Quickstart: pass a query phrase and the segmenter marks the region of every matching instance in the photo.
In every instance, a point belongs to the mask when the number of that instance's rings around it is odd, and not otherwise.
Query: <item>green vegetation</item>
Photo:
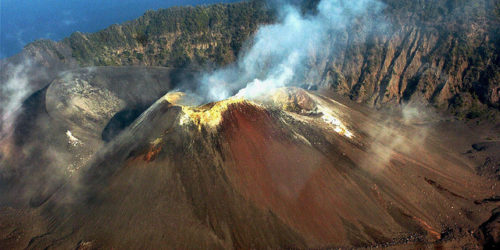
[[[254,32],[260,24],[267,23],[273,20],[273,14],[265,8],[263,1],[252,1],[233,4],[219,4],[207,6],[189,7],[176,7],[154,11],[148,11],[141,18],[119,25],[114,25],[97,33],[89,34],[75,33],[62,42],[72,47],[74,57],[84,66],[91,65],[108,65],[112,64],[129,65],[136,65],[175,66],[202,65],[208,63],[226,64],[232,62],[248,37]],[[134,53],[138,48],[145,53]]]
[[[500,103],[497,91],[500,80],[500,5],[497,0],[382,0],[386,5],[383,18],[367,16],[363,17],[372,28],[357,24],[332,34],[329,42],[333,47],[325,51],[332,51],[316,58],[329,65],[326,69],[314,68],[323,75],[321,79],[313,79],[317,85],[322,84],[354,99],[371,103],[396,100],[404,102],[423,97],[436,107],[449,110],[462,117],[488,116],[491,112],[500,110]],[[246,2],[193,7],[177,7],[147,12],[140,18],[90,34],[74,33],[60,43],[49,41],[36,41],[29,46],[48,51],[53,58],[61,60],[69,59],[67,51],[83,66],[128,65],[138,65],[180,67],[220,66],[234,62],[241,49],[260,25],[272,22],[276,19],[276,14],[268,9],[264,0],[250,0]],[[309,14],[315,12],[315,7],[319,0],[295,0],[301,3],[302,11]],[[379,25],[378,20],[386,21],[390,25]],[[60,48],[70,49],[59,53]]]

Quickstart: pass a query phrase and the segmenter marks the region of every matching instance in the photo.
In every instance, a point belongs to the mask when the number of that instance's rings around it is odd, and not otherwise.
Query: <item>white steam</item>
[[[261,27],[257,32],[249,49],[243,52],[236,64],[202,76],[200,89],[198,91],[201,96],[207,96],[208,101],[217,101],[225,99],[235,94],[247,98],[252,99],[279,87],[303,84],[307,72],[310,68],[310,61],[323,54],[328,47],[328,37],[336,31],[344,30],[354,23],[359,21],[369,13],[378,13],[384,5],[375,0],[361,0],[357,1],[341,0],[323,0],[318,5],[316,15],[304,15],[294,6],[286,5],[279,10],[279,22]]]
[[[29,60],[17,65],[4,65],[6,72],[6,76],[0,84],[0,138],[4,136],[11,127],[25,98],[32,92],[32,90],[29,84],[28,72],[31,67],[31,62]]]
[[[399,109],[387,111],[381,123],[370,127],[367,131],[371,138],[373,139],[368,150],[375,157],[366,159],[362,164],[365,168],[375,172],[381,171],[391,164],[392,159],[398,158],[397,155],[405,155],[411,157],[423,152],[428,135],[434,123],[439,120],[433,110],[425,105],[415,104],[405,104]],[[391,120],[386,118],[391,116]],[[397,117],[400,119],[393,119]]]

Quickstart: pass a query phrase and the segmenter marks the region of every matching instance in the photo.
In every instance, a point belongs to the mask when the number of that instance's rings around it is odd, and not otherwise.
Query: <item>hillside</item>
[[[260,24],[270,22],[272,18],[272,13],[264,8],[263,3],[253,2],[247,3],[221,4],[192,7],[176,7],[154,11],[149,11],[139,18],[121,25],[114,25],[102,31],[91,34],[84,34],[77,32],[61,42],[72,49],[72,56],[78,60],[81,65],[137,65],[182,67],[192,65],[203,65],[209,62],[214,62],[218,64],[226,64],[234,61],[238,52],[247,38],[257,29]]]
[[[375,23],[372,27],[347,27],[343,32],[331,34],[330,42],[324,53],[311,63],[311,71],[306,82],[316,85],[329,87],[357,101],[377,106],[413,101],[427,100],[438,108],[451,111],[460,117],[474,118],[479,117],[493,117],[498,114],[500,102],[499,12],[498,1],[490,0],[468,1],[463,0],[445,1],[397,1],[387,0],[382,24]],[[77,32],[60,42],[38,41],[27,46],[21,55],[51,65],[60,63],[77,62],[81,66],[136,65],[181,67],[205,67],[209,65],[224,65],[233,62],[248,38],[261,25],[276,20],[273,13],[261,0],[231,4],[224,4],[196,7],[178,7],[155,11],[149,11],[139,18],[121,25],[114,25],[98,33],[86,34]],[[314,1],[303,6],[305,13],[314,9]]]
[[[110,143],[104,144],[97,133],[119,108],[136,103],[142,95],[131,96],[119,86],[131,86],[133,80],[119,84],[110,80],[118,73],[116,68],[104,67],[94,70],[81,70],[53,82],[45,92],[45,100],[33,100],[46,108],[51,126],[31,129],[31,133],[47,135],[47,139],[26,141],[24,145],[13,145],[13,159],[22,159],[30,145],[38,144],[40,151],[33,154],[31,159],[40,162],[57,153],[76,157],[65,164],[88,162],[63,173],[57,173],[59,163],[29,170],[18,180],[31,181],[25,191],[29,202],[25,208],[0,207],[0,248],[5,249],[164,249],[331,248],[394,247],[398,249],[429,248],[480,247],[471,232],[477,231],[480,224],[488,220],[495,203],[486,201],[499,192],[497,181],[476,175],[473,164],[461,152],[462,143],[449,143],[457,138],[468,137],[473,131],[457,134],[461,130],[445,131],[432,122],[420,124],[403,117],[374,114],[371,110],[340,102],[323,93],[306,91],[296,88],[280,89],[256,101],[233,98],[200,106],[184,106],[186,94],[172,92],[160,98]],[[126,67],[132,79],[147,71],[157,76],[142,86],[149,90],[147,101],[161,91],[161,80],[169,81],[170,72],[159,69]],[[428,137],[422,137],[422,131],[428,131]],[[73,131],[72,136],[66,136],[65,131]],[[20,194],[11,188],[9,194]],[[98,105],[107,99],[108,105]],[[67,112],[80,109],[84,112]]]

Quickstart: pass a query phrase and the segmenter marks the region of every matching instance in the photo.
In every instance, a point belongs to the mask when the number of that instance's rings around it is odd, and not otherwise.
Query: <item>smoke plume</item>
[[[32,91],[29,81],[28,75],[31,65],[31,61],[27,60],[22,63],[15,65],[10,65],[12,64],[5,65],[6,77],[2,81],[0,85],[0,140],[7,132],[12,126],[12,124],[24,100]]]
[[[249,48],[243,50],[242,55],[235,64],[201,76],[199,87],[196,91],[199,96],[206,96],[207,101],[218,101],[236,95],[251,99],[276,88],[293,85],[304,85],[311,63],[315,58],[324,56],[325,51],[331,50],[329,46],[329,36],[337,31],[345,30],[355,23],[368,22],[367,16],[375,17],[383,9],[384,5],[376,0],[361,0],[357,1],[337,0],[323,0],[318,3],[316,14],[312,15],[303,14],[297,7],[289,4],[284,4],[282,8],[278,10],[278,22],[274,24],[263,26],[258,30],[250,44]]]
[[[374,156],[363,160],[362,166],[373,173],[380,172],[390,165],[392,160],[401,155],[419,155],[425,148],[427,138],[435,123],[439,121],[439,117],[432,108],[423,104],[415,103],[407,103],[393,109],[381,111],[379,115],[373,115],[372,119],[380,121],[366,126],[366,130],[372,141],[369,143],[368,152]]]

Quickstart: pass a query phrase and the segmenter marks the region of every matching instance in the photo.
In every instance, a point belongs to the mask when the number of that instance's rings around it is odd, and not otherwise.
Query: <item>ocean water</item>
[[[175,6],[235,2],[238,0],[0,0],[0,58],[8,57],[20,52],[25,45],[35,40],[43,38],[58,41],[76,31],[87,32],[95,32],[105,28],[112,24],[119,23],[134,19],[140,16],[148,10],[153,10]]]

